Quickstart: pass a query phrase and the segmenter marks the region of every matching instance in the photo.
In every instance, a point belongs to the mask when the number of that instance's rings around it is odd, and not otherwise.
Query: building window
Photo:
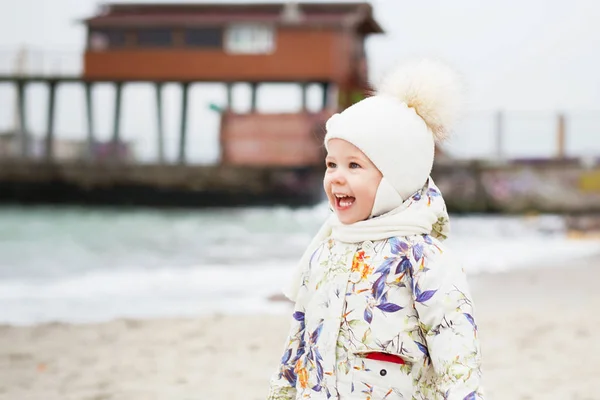
[[[211,48],[223,48],[223,36],[222,29],[218,28],[194,28],[192,29],[186,29],[184,33],[184,42],[186,46],[194,47]]]
[[[138,46],[147,47],[169,47],[173,45],[173,34],[172,30],[168,29],[145,29],[137,32],[137,42]]]
[[[89,34],[89,39],[88,48],[93,51],[100,51],[105,50],[111,48],[116,48],[125,46],[126,42],[126,35],[124,31],[118,30],[91,30]]]
[[[227,52],[245,54],[259,54],[272,53],[275,48],[275,32],[273,27],[266,25],[245,25],[232,25],[227,29],[226,38],[226,44],[225,48]]]

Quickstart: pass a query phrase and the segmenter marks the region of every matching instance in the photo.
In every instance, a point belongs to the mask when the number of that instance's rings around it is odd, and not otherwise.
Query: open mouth
[[[349,208],[353,205],[355,201],[355,197],[342,194],[334,194],[336,204],[336,208],[339,210],[344,210]]]

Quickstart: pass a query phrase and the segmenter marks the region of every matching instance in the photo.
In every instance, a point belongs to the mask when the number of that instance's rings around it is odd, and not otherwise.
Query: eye
[[[362,167],[358,164],[354,162],[351,162],[349,165],[350,168],[353,169],[360,168]]]
[[[327,162],[326,164],[327,168],[335,168],[337,165],[333,162]]]

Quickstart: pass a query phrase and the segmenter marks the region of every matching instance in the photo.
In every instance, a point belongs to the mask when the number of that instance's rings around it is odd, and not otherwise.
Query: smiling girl
[[[384,80],[374,95],[331,117],[327,124],[325,143],[327,153],[324,189],[333,212],[309,246],[290,285],[284,292],[295,304],[291,328],[278,370],[271,380],[269,400],[295,399],[432,400],[483,400],[481,384],[481,358],[473,305],[464,271],[443,244],[449,233],[449,219],[442,195],[429,176],[433,165],[435,142],[444,138],[456,116],[460,92],[456,77],[448,68],[429,60],[397,68]]]

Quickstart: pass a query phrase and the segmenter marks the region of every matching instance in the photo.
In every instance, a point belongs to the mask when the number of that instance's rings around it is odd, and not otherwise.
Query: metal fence
[[[580,158],[584,159],[600,157],[600,110],[598,111],[571,111],[567,112],[545,111],[489,111],[473,112],[466,115],[444,147],[449,154],[457,158],[466,159],[495,159],[499,160],[514,159]]]

